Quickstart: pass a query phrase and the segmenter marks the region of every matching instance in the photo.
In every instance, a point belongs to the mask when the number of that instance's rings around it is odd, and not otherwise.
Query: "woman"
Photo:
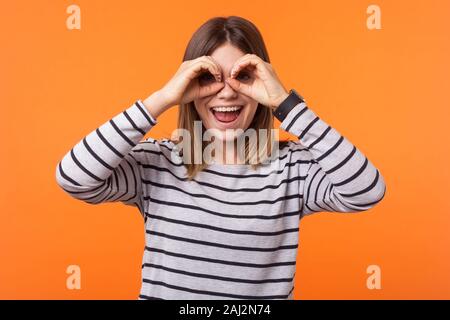
[[[360,212],[372,208],[384,197],[386,189],[383,177],[370,161],[350,142],[337,131],[317,116],[295,92],[286,90],[271,66],[261,34],[251,22],[237,16],[211,18],[195,32],[189,43],[181,66],[170,81],[143,101],[139,99],[125,110],[90,133],[65,155],[56,168],[57,183],[72,197],[93,204],[118,201],[138,208],[145,221],[146,245],[143,257],[141,291],[138,299],[292,299],[300,218],[319,211],[342,212]],[[159,115],[174,105],[180,105],[178,128],[189,136],[158,140],[142,138],[157,122]],[[274,115],[281,120],[281,128],[296,135],[299,139],[274,146],[273,136],[266,130],[272,128]],[[256,136],[260,147],[246,140],[241,154],[234,142],[251,130],[264,133]],[[191,155],[200,150],[203,154],[214,141],[216,147],[207,161],[193,162]],[[202,132],[212,130],[214,138],[208,141],[195,139],[195,126],[200,120]]]

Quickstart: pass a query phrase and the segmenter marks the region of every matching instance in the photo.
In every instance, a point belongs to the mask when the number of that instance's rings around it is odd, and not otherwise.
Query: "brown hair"
[[[208,20],[195,31],[188,44],[184,54],[183,61],[194,59],[204,55],[211,55],[214,50],[227,42],[238,48],[243,52],[257,55],[263,60],[270,63],[269,56],[264,41],[257,27],[250,21],[238,16],[231,16],[227,17],[215,17]],[[178,119],[178,128],[189,130],[191,139],[191,160],[194,156],[194,148],[202,148],[202,153],[207,143],[194,140],[194,121],[199,121],[200,118],[195,108],[194,101],[186,104],[181,104],[179,108]],[[255,129],[258,133],[258,129],[267,129],[268,135],[266,139],[267,143],[264,150],[269,156],[272,151],[272,143],[271,130],[273,127],[273,116],[270,109],[260,104],[258,104],[254,117],[249,127]],[[187,170],[188,179],[191,179],[200,171],[208,166],[203,160],[201,164],[189,163],[184,164]],[[248,159],[255,156],[255,152],[254,148],[249,148],[247,141],[245,144],[246,154],[245,163],[248,163]],[[253,169],[259,164],[252,165]]]

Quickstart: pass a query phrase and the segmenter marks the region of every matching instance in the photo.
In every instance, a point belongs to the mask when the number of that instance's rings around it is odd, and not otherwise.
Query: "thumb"
[[[214,94],[215,93],[222,89],[224,87],[224,83],[222,82],[215,82],[207,86],[200,87],[200,96],[202,97]]]
[[[243,83],[233,78],[229,78],[225,80],[233,89],[242,93],[246,95],[249,95],[250,93],[250,86]]]

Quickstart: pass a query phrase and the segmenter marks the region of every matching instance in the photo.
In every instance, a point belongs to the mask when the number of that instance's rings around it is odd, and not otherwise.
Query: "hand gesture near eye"
[[[224,87],[225,83],[221,81],[221,72],[220,68],[210,56],[202,56],[192,60],[187,60],[182,63],[173,77],[166,83],[164,87],[147,98],[144,103],[155,118],[160,114],[174,105],[185,104],[190,102],[195,99],[213,95]]]
[[[267,63],[258,56],[253,54],[246,54],[236,61],[231,71],[231,77],[224,80],[234,89],[248,96],[262,104],[270,108],[275,109],[289,94],[283,86],[271,64]]]

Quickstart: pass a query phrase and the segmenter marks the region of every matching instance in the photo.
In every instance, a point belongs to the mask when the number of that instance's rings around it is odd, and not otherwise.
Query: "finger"
[[[232,70],[230,75],[232,79],[239,75],[240,72],[245,69],[249,69],[249,71],[254,71],[252,70],[257,69],[255,62],[251,61],[244,61],[239,64]],[[258,73],[257,76],[259,75]]]
[[[199,96],[200,98],[215,94],[216,93],[224,87],[224,82],[215,82],[210,85],[202,87],[199,87]]]
[[[221,81],[222,75],[222,70],[219,64],[210,56],[206,56],[207,59],[215,66],[216,70],[217,73]]]
[[[260,73],[264,71],[264,62],[262,59],[255,55],[249,55],[245,56],[236,62],[231,71],[231,77],[233,78],[243,69],[249,67],[253,67]]]
[[[208,56],[203,56],[198,59],[198,63],[210,66],[211,68],[207,68],[216,79],[216,80],[220,82],[222,77],[221,74],[221,70],[220,66],[216,63],[212,57]]]
[[[209,61],[205,60],[201,60],[197,62],[192,66],[195,77],[202,73],[202,72],[206,70],[210,72],[216,79],[219,83],[221,80],[221,76],[220,71],[219,73],[214,65],[214,64]]]
[[[251,96],[251,86],[247,84],[245,84],[235,79],[231,78],[227,78],[225,81],[236,91],[243,93],[244,95]]]
[[[238,64],[239,64],[249,58],[251,54],[245,54],[245,55],[237,59],[234,64],[230,72],[230,76],[231,74]]]

